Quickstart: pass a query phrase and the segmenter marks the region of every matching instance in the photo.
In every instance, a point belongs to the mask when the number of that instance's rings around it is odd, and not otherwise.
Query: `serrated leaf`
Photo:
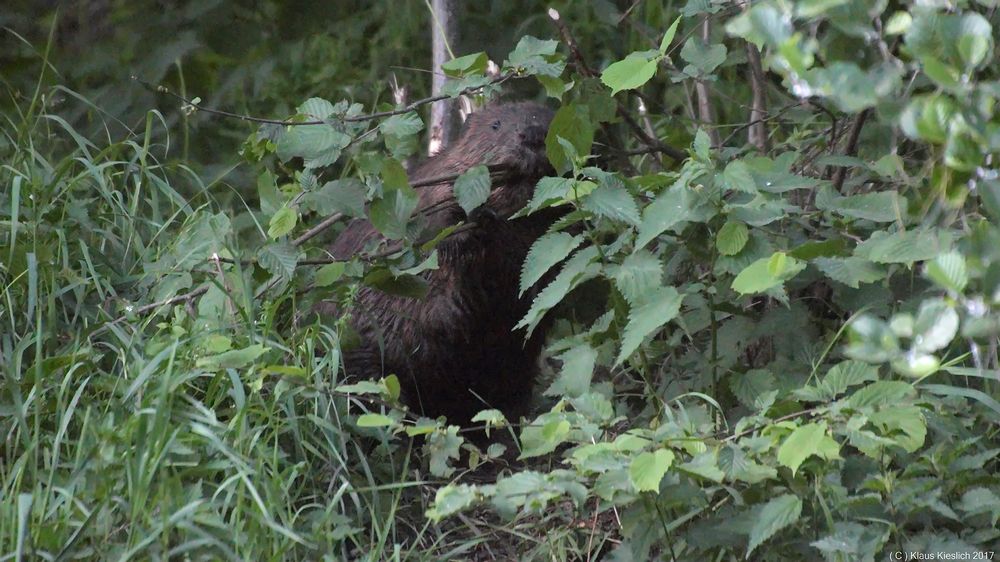
[[[630,306],[629,320],[623,332],[621,350],[614,364],[619,365],[633,353],[646,337],[658,330],[678,314],[683,297],[675,288],[667,286],[658,288],[646,296],[641,304]]]
[[[570,103],[557,110],[549,126],[545,140],[546,154],[555,169],[560,173],[571,170],[574,156],[585,156],[590,154],[592,147],[594,135],[594,126],[591,121],[588,107],[582,104]],[[563,147],[559,141],[560,137],[570,144],[572,148]]]
[[[686,186],[676,184],[670,188],[664,191],[650,204],[643,211],[642,220],[639,226],[635,247],[641,248],[667,230],[688,219],[694,204],[694,197]]]
[[[388,158],[382,162],[383,193],[381,198],[372,202],[369,208],[369,217],[372,224],[380,233],[391,239],[402,239],[406,233],[406,225],[418,202],[418,195],[408,184],[405,171],[399,162],[394,159]]]
[[[320,120],[325,119],[333,114],[335,110],[335,106],[330,102],[321,98],[315,97],[307,100],[300,105],[297,109],[297,113],[305,116],[311,120]]]
[[[862,283],[872,283],[884,279],[886,274],[883,268],[865,259],[859,257],[835,258],[818,258],[812,261],[822,272],[830,278],[853,288],[857,288]]]
[[[359,179],[352,178],[347,178],[326,182],[320,189],[304,194],[302,201],[304,206],[322,215],[331,215],[339,212],[351,217],[363,217],[366,201],[366,189]]]
[[[833,212],[846,217],[856,218],[878,222],[893,222],[905,215],[905,202],[893,191],[887,191],[842,197],[835,195],[831,188],[822,188],[816,198],[816,205],[819,209]]]
[[[757,193],[757,187],[749,168],[743,161],[735,160],[728,163],[722,174],[723,186],[728,190],[747,193]]]
[[[294,157],[302,157],[305,168],[313,168],[330,165],[338,159],[343,148],[347,147],[351,141],[350,136],[324,124],[325,125],[304,125],[291,127],[279,141],[276,152],[281,161],[287,161]]]
[[[698,37],[691,36],[687,39],[680,53],[683,60],[690,64],[683,69],[684,74],[694,77],[698,77],[710,74],[721,64],[726,61],[727,50],[724,44],[713,44],[707,45]]]
[[[940,255],[931,261],[927,263],[925,271],[926,276],[941,287],[960,294],[968,284],[968,276],[965,259],[960,253],[952,251]]]
[[[631,225],[638,225],[640,221],[638,206],[630,193],[625,188],[602,185],[588,195],[583,204],[584,209],[591,212],[600,217],[605,217],[612,220],[624,222]]]
[[[609,65],[601,74],[601,81],[611,89],[613,95],[621,91],[639,88],[651,79],[655,73],[659,62],[659,58],[650,59],[642,54],[633,53],[622,60]]]
[[[855,249],[855,255],[877,263],[907,263],[932,259],[941,253],[950,249],[952,237],[947,231],[929,229],[901,231],[891,233],[883,231],[876,231],[869,238]]]
[[[491,182],[488,168],[483,165],[478,165],[471,168],[459,176],[454,183],[453,192],[456,199],[467,215],[487,201],[490,194]]]
[[[848,404],[854,409],[858,409],[889,404],[898,405],[915,396],[916,392],[912,385],[901,381],[876,381],[854,392],[848,400]]]
[[[801,514],[802,506],[801,500],[797,496],[790,494],[786,494],[768,501],[756,515],[750,532],[747,556],[751,553],[761,544],[782,529],[798,521]]]
[[[565,232],[545,234],[533,243],[526,257],[520,277],[521,281],[519,291],[519,296],[523,294],[554,266],[563,260],[585,240],[582,235],[573,236]]]
[[[906,451],[912,453],[919,449],[924,443],[927,430],[921,407],[916,406],[898,406],[882,409],[869,415],[869,421],[881,430],[883,434],[894,440]]]
[[[645,491],[658,492],[660,482],[672,464],[675,457],[674,453],[667,449],[659,449],[653,452],[644,452],[634,458],[629,467],[629,477],[636,491],[641,492]]]
[[[261,248],[258,252],[257,257],[258,263],[273,275],[288,279],[292,277],[300,255],[300,250],[286,241],[269,244]]]
[[[749,233],[746,225],[740,222],[729,221],[719,231],[716,236],[716,247],[722,255],[730,256],[735,255],[740,252],[749,240]]]
[[[780,464],[791,469],[793,476],[801,464],[810,456],[820,454],[820,445],[823,438],[826,434],[827,428],[826,422],[822,422],[803,425],[797,428],[785,439],[777,453],[777,459]]]
[[[598,355],[596,350],[587,344],[581,344],[573,347],[556,358],[562,361],[562,366],[556,379],[544,394],[551,396],[579,397],[589,390],[592,376]]]
[[[830,369],[824,378],[822,383],[828,391],[831,397],[846,391],[849,387],[854,386],[868,382],[872,382],[878,380],[878,367],[858,361],[849,360],[839,363]]]
[[[276,239],[287,234],[292,231],[297,223],[298,214],[294,209],[287,207],[282,207],[272,216],[269,222],[268,237],[272,239]]]
[[[610,269],[611,276],[615,282],[615,285],[629,303],[638,303],[646,295],[660,287],[663,274],[663,265],[658,257],[645,250],[640,250],[626,257],[620,265]]]
[[[449,484],[437,490],[433,504],[424,514],[433,521],[437,522],[448,516],[458,513],[470,507],[481,498],[480,487],[467,484]]]
[[[552,177],[542,177],[536,185],[533,196],[527,207],[529,212],[533,212],[556,204],[565,200],[568,194],[572,191],[573,187],[576,182],[572,178]]]
[[[515,48],[509,55],[505,66],[517,68],[524,74],[532,75],[537,74],[552,76],[560,76],[565,68],[565,63],[556,51],[559,42],[552,40],[543,40],[527,35],[521,38]]]
[[[410,112],[406,113],[393,115],[382,121],[379,125],[379,129],[382,134],[388,136],[401,137],[413,135],[417,133],[423,129],[424,125],[419,115],[415,112]]]
[[[592,246],[580,250],[568,260],[554,280],[548,285],[535,297],[529,310],[514,328],[516,329],[526,327],[529,334],[532,332],[546,312],[559,303],[567,293],[581,283],[594,277],[601,269],[601,265],[593,263],[599,256],[597,248]]]

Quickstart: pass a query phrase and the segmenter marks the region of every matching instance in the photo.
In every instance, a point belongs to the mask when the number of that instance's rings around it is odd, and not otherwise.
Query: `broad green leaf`
[[[547,454],[552,452],[567,439],[571,428],[570,422],[566,420],[564,413],[549,413],[541,415],[530,424],[522,428],[521,436],[522,452],[518,459],[525,459]]]
[[[486,202],[490,194],[491,182],[489,171],[485,165],[477,165],[462,173],[456,180],[453,187],[454,196],[463,210],[468,214]]]
[[[578,155],[585,156],[590,154],[594,136],[594,127],[590,119],[589,110],[586,105],[571,103],[560,108],[553,117],[545,138],[546,152],[549,160],[557,171],[564,172],[571,170],[573,163],[573,156]],[[572,151],[567,151],[559,142],[559,137],[572,144]]]
[[[653,333],[675,317],[679,311],[683,298],[674,287],[661,287],[645,296],[641,304],[630,306],[629,320],[623,332],[621,350],[615,363],[620,364],[634,352],[646,337]]]
[[[274,239],[284,236],[293,230],[297,222],[298,214],[294,209],[287,207],[282,207],[272,216],[269,222],[268,237]]]
[[[556,52],[558,41],[552,40],[543,40],[527,35],[521,38],[515,48],[509,55],[505,67],[512,67],[525,74],[534,75],[558,76],[562,74],[566,62],[562,60],[562,56]]]
[[[367,190],[362,182],[355,178],[347,178],[326,182],[320,189],[304,193],[302,200],[304,206],[324,216],[331,215],[338,212],[351,217],[360,217],[364,216]]]
[[[613,266],[609,269],[615,285],[629,303],[635,304],[652,292],[658,289],[661,285],[663,273],[663,264],[657,256],[645,250],[639,250],[625,258],[620,266]]]
[[[632,195],[625,188],[601,185],[587,196],[582,207],[600,217],[604,217],[632,225],[639,225],[640,219],[638,207]]]
[[[518,323],[514,329],[527,328],[529,335],[541,320],[545,313],[560,302],[568,292],[583,282],[596,276],[601,268],[600,264],[593,263],[599,256],[598,249],[592,246],[580,250],[567,261],[560,272],[551,283],[539,292],[525,316]]]
[[[925,275],[938,285],[956,293],[961,293],[965,288],[968,282],[968,276],[965,259],[960,253],[952,251],[938,256],[926,264]]]
[[[450,460],[459,460],[461,446],[464,442],[464,438],[458,435],[459,426],[451,425],[445,428],[435,430],[426,438],[425,451],[430,453],[429,467],[431,475],[447,478],[456,471],[450,464]]]
[[[449,77],[461,77],[468,74],[481,74],[485,72],[488,64],[488,55],[484,52],[479,52],[455,58],[442,64],[441,68]]]
[[[852,358],[872,363],[880,363],[893,359],[899,350],[899,345],[896,336],[887,324],[879,319],[867,314],[863,314],[854,320],[849,326],[849,344],[845,353]]]
[[[424,514],[433,521],[437,522],[448,516],[458,513],[470,507],[482,497],[478,486],[467,484],[449,484],[437,490],[433,504]]]
[[[635,247],[640,249],[665,231],[686,220],[689,216],[695,201],[694,195],[689,192],[689,188],[678,183],[659,194],[655,200],[645,208],[638,231]]]
[[[545,391],[546,395],[577,397],[584,394],[589,390],[592,376],[598,355],[596,350],[587,344],[582,344],[573,347],[558,357],[562,364],[558,376],[551,386]]]
[[[967,69],[977,67],[990,56],[993,46],[993,39],[991,25],[988,20],[981,15],[972,11],[967,11],[962,16],[960,27],[960,33],[957,43],[958,52]]]
[[[306,168],[315,168],[329,165],[335,162],[340,156],[342,149],[348,146],[352,140],[350,136],[333,128],[331,125],[310,125],[292,126],[280,140],[277,147],[277,155],[283,161],[287,161],[294,157],[301,157]]]
[[[644,452],[634,458],[629,467],[629,477],[637,492],[652,491],[659,492],[659,484],[663,477],[669,469],[674,459],[674,453],[667,449],[659,449],[653,452]]]
[[[753,525],[750,531],[747,556],[765,541],[779,531],[798,521],[802,508],[802,503],[799,497],[791,494],[786,494],[768,501],[753,520]]]
[[[755,261],[740,272],[732,282],[732,289],[742,294],[760,293],[779,286],[784,282],[794,277],[806,267],[806,263],[793,258],[782,252],[775,252],[772,256]]]
[[[877,231],[855,249],[855,255],[877,263],[907,263],[931,259],[951,248],[952,237],[947,231],[930,229],[899,231],[895,232]]]
[[[869,407],[886,405],[899,406],[915,396],[916,392],[911,384],[900,381],[876,381],[854,392],[847,401],[852,408],[859,409]]]
[[[319,120],[329,118],[335,111],[335,106],[330,102],[321,98],[314,97],[307,100],[300,105],[296,110],[298,114],[305,116],[310,120]]]
[[[861,283],[872,283],[884,279],[886,274],[883,268],[865,259],[857,257],[840,258],[834,257],[832,258],[817,258],[813,262],[820,270],[830,278],[853,288],[858,288]]]
[[[388,136],[401,137],[413,135],[422,130],[424,126],[420,117],[415,111],[391,116],[384,120],[379,125],[379,129],[382,134]]]
[[[901,201],[897,193],[893,191],[887,191],[842,197],[833,193],[832,189],[827,187],[820,190],[816,198],[816,205],[819,209],[833,212],[846,217],[862,219],[878,222],[893,222],[905,216],[906,205],[905,201]]]
[[[716,247],[721,255],[731,256],[740,252],[749,240],[749,234],[746,225],[740,222],[730,221],[725,224],[718,232],[716,238]]]
[[[346,270],[346,263],[342,262],[334,262],[323,266],[318,269],[315,276],[315,285],[318,287],[325,287],[331,285],[342,277]]]
[[[373,226],[381,233],[390,239],[402,239],[406,233],[406,225],[418,202],[418,195],[408,183],[405,171],[399,162],[391,158],[386,158],[382,165],[383,193],[381,198],[373,201],[369,208],[369,217]]]
[[[643,54],[633,53],[624,59],[608,66],[601,75],[601,81],[611,89],[613,95],[621,91],[639,88],[651,79],[655,73],[660,59],[656,57],[651,59]]]
[[[827,427],[826,422],[820,422],[803,425],[795,429],[785,440],[777,452],[777,459],[780,464],[789,468],[794,476],[801,464],[809,457],[813,455],[820,455],[820,443],[826,435]]]
[[[367,413],[358,417],[357,423],[358,427],[389,427],[395,423],[393,419],[388,416],[381,414]]]
[[[710,74],[721,64],[726,61],[727,50],[725,45],[719,43],[707,45],[698,37],[692,36],[685,42],[680,54],[682,59],[689,63],[683,70],[684,74],[694,77],[700,77]]]
[[[917,352],[931,353],[947,346],[953,340],[957,333],[959,325],[959,317],[954,308],[941,299],[923,300],[914,326],[913,347]]]
[[[521,281],[518,295],[522,295],[540,279],[554,266],[563,260],[585,240],[582,235],[573,236],[565,232],[557,232],[544,235],[533,243],[524,262],[520,277]]]
[[[750,170],[744,162],[739,160],[735,160],[727,164],[722,175],[723,185],[728,190],[747,193],[757,193],[757,187]]]
[[[844,392],[850,387],[868,382],[872,382],[878,380],[878,367],[858,361],[849,360],[841,362],[830,369],[822,381],[825,386],[829,389],[833,396]]]
[[[927,429],[922,410],[919,406],[897,406],[895,407],[882,409],[869,415],[869,421],[880,429],[883,434],[893,439],[906,451],[912,453],[924,445]]]
[[[271,243],[261,248],[257,254],[257,262],[270,273],[285,279],[291,279],[301,254],[300,250],[287,241],[280,241]]]
[[[533,212],[565,201],[572,193],[575,184],[583,182],[577,182],[571,178],[553,177],[542,177],[536,185],[533,196],[527,207],[529,212]],[[593,183],[589,184],[596,187]]]
[[[195,365],[199,368],[208,370],[233,369],[243,368],[251,364],[262,355],[267,352],[269,348],[260,344],[255,344],[245,348],[227,351],[222,353],[210,356],[198,358]]]

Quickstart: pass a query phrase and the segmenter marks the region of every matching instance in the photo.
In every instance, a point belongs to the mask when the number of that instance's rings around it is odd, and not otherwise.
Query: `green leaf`
[[[931,353],[945,347],[951,343],[958,331],[959,323],[959,317],[954,308],[942,300],[938,299],[922,301],[914,327],[913,347],[917,352]]]
[[[922,410],[919,406],[897,406],[889,408],[882,409],[869,415],[869,421],[875,426],[880,428],[881,432],[894,440],[907,452],[912,453],[924,445],[927,429]]]
[[[516,329],[526,327],[529,335],[541,320],[545,313],[558,304],[568,292],[583,282],[596,276],[601,268],[600,264],[592,263],[598,258],[599,254],[596,247],[591,246],[580,250],[568,260],[554,280],[548,285],[535,297],[529,310],[514,328]]]
[[[562,361],[562,366],[556,379],[549,388],[545,391],[544,395],[555,396],[578,397],[589,391],[592,376],[598,355],[597,351],[587,344],[581,344],[573,347],[556,358]]]
[[[658,195],[656,199],[645,208],[638,231],[635,247],[640,249],[667,230],[688,219],[690,215],[695,202],[695,197],[687,187],[678,183]]]
[[[379,129],[382,134],[387,136],[402,137],[414,135],[423,129],[424,125],[419,115],[415,111],[391,116],[384,120],[379,125]]]
[[[952,237],[947,231],[931,229],[914,230],[893,232],[877,231],[855,249],[855,255],[877,263],[907,263],[932,259],[941,253],[950,249]]]
[[[537,74],[551,76],[560,76],[565,68],[565,63],[556,51],[559,42],[552,40],[541,40],[531,36],[523,36],[515,48],[509,55],[505,67],[512,67],[528,75],[533,75]]]
[[[878,371],[877,367],[858,361],[849,360],[841,362],[836,365],[829,370],[822,382],[833,396],[845,392],[849,387],[854,386],[868,382],[872,382],[878,380]]]
[[[826,422],[822,422],[803,425],[797,428],[787,437],[777,452],[777,459],[780,464],[791,469],[793,476],[801,464],[809,457],[813,455],[820,456],[820,444],[826,435],[827,427]]]
[[[546,208],[565,201],[572,194],[574,187],[578,182],[572,178],[552,177],[542,177],[536,185],[533,196],[527,207],[529,212],[534,212],[541,209]],[[582,183],[589,183],[593,186],[591,182],[579,182]]]
[[[632,225],[639,225],[640,219],[638,207],[632,195],[625,188],[602,185],[587,196],[583,203],[583,208],[600,217],[604,217]]]
[[[843,197],[837,196],[829,187],[825,187],[817,194],[816,201],[817,208],[833,212],[846,217],[862,219],[878,222],[893,222],[905,216],[906,204],[895,191],[886,191]]]
[[[722,175],[723,185],[728,190],[753,194],[758,191],[753,177],[747,165],[743,161],[735,160],[728,163]]]
[[[269,222],[268,237],[274,239],[284,236],[294,229],[298,218],[298,214],[295,210],[288,207],[282,207],[272,216]]]
[[[307,100],[300,105],[296,110],[297,113],[306,117],[310,120],[321,120],[330,117],[335,111],[335,106],[330,102],[321,98],[314,97]]]
[[[559,137],[571,143],[575,155],[585,156],[590,154],[594,136],[594,127],[591,122],[587,106],[579,104],[571,103],[560,108],[553,117],[545,139],[546,151],[549,160],[557,171],[564,172],[572,169],[574,155],[567,151],[559,142]]]
[[[451,425],[446,428],[437,429],[428,437],[425,446],[425,450],[430,453],[430,459],[429,468],[432,475],[446,478],[455,472],[455,468],[450,466],[450,461],[459,459],[461,446],[464,442],[464,438],[458,435],[459,426]]]
[[[340,156],[342,149],[348,146],[351,141],[351,136],[325,125],[310,125],[292,126],[288,132],[282,137],[277,146],[277,155],[283,161],[287,161],[294,157],[301,157],[307,169],[315,168],[329,165],[335,162]]]
[[[450,77],[458,78],[470,74],[483,74],[486,70],[488,63],[488,56],[484,51],[475,53],[455,58],[442,64],[441,69]]]
[[[675,456],[673,452],[667,449],[659,449],[653,452],[644,452],[634,458],[629,467],[629,477],[637,492],[647,491],[658,492],[660,482],[672,464]]]
[[[633,53],[624,59],[608,66],[601,75],[601,81],[611,89],[613,95],[621,91],[639,88],[651,79],[656,72],[660,57],[650,59],[645,54]]]
[[[334,283],[342,277],[346,270],[346,263],[342,262],[334,262],[323,266],[318,269],[315,276],[315,285],[318,287],[325,287]]]
[[[573,236],[565,232],[557,232],[544,235],[533,243],[526,257],[520,276],[521,281],[519,291],[519,296],[521,295],[536,283],[554,266],[563,260],[585,240],[582,235]]]
[[[857,257],[847,258],[817,258],[813,262],[820,270],[830,278],[853,288],[858,288],[860,283],[872,283],[884,279],[886,274],[883,268],[865,259]]]
[[[675,35],[682,17],[678,16],[666,31],[660,43],[659,49],[660,55],[665,55]]]
[[[629,303],[635,304],[660,287],[663,274],[663,265],[658,257],[645,250],[639,250],[633,254],[626,257],[620,266],[613,266],[609,268],[609,272],[614,281],[615,285]]]
[[[285,279],[291,279],[301,253],[300,250],[287,241],[273,242],[263,247],[258,251],[257,256],[258,263],[270,273]]]
[[[876,381],[854,392],[848,400],[849,406],[855,409],[859,409],[885,405],[899,406],[915,396],[916,392],[911,384],[900,381]]]
[[[645,338],[659,329],[678,314],[683,297],[672,287],[660,287],[644,297],[644,301],[640,304],[630,307],[629,320],[623,332],[621,350],[614,364],[619,365],[635,351]]]
[[[388,416],[381,414],[367,413],[358,417],[357,424],[358,427],[389,427],[395,423],[393,419]]]
[[[437,523],[445,517],[461,512],[470,507],[481,498],[480,487],[468,484],[449,484],[438,489],[432,506],[425,513],[426,517]]]
[[[362,182],[355,178],[347,178],[326,182],[320,189],[305,193],[302,198],[302,202],[305,207],[325,216],[331,215],[338,212],[351,217],[364,217],[367,190]]]
[[[251,364],[262,355],[267,352],[269,348],[260,344],[255,344],[245,348],[227,351],[222,353],[210,356],[198,358],[195,365],[199,368],[212,371],[224,369],[237,369],[245,367]]]
[[[991,25],[988,20],[981,15],[972,11],[967,11],[962,16],[960,27],[960,33],[957,43],[958,52],[967,69],[975,68],[988,59],[993,47],[993,41]]]
[[[406,233],[406,225],[418,202],[418,195],[408,183],[405,171],[399,162],[391,158],[386,158],[382,164],[383,193],[381,198],[373,201],[369,209],[369,217],[373,226],[381,233],[390,239],[402,239]]]
[[[769,257],[757,260],[742,270],[732,282],[732,289],[741,294],[750,294],[763,292],[775,287],[792,278],[806,267],[806,263],[793,258],[782,252],[776,252]]]
[[[699,38],[692,36],[687,39],[680,53],[683,60],[690,64],[683,69],[684,74],[694,77],[700,77],[710,74],[726,60],[727,50],[723,44],[713,44],[707,45]]]
[[[486,202],[490,194],[491,182],[489,171],[485,165],[478,165],[469,169],[458,177],[454,183],[453,192],[456,199],[463,210],[468,214]]]
[[[570,422],[565,419],[565,413],[550,412],[537,417],[531,424],[523,427],[521,434],[522,451],[519,460],[547,454],[552,452],[568,438],[571,427]]]
[[[746,225],[740,222],[729,221],[719,229],[719,233],[715,235],[715,246],[719,251],[719,253],[725,256],[734,256],[740,252],[750,239],[750,234]]]
[[[753,525],[750,531],[747,558],[761,544],[782,529],[798,521],[801,514],[802,506],[801,500],[797,496],[790,494],[786,494],[768,501],[753,519]]]
[[[965,288],[968,282],[968,276],[965,259],[960,253],[952,251],[940,255],[926,264],[925,275],[938,285],[956,293],[961,293]]]

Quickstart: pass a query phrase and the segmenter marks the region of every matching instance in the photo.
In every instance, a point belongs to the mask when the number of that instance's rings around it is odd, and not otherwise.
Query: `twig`
[[[270,124],[288,126],[317,125],[329,124],[331,120],[324,120],[294,121],[256,117],[205,107],[160,85],[153,85],[134,76],[130,77],[152,91],[168,95],[182,102],[187,106],[198,111],[260,124]],[[403,107],[392,110],[362,115],[346,117],[337,117],[332,120],[343,122],[365,122],[376,119],[408,113],[424,105],[453,97],[444,94],[421,99],[413,102]],[[512,78],[521,78],[513,72],[509,72],[491,80],[486,85],[471,86],[460,91],[457,95],[466,95],[489,86],[498,85]]]
[[[714,126],[716,122],[707,83],[703,80],[699,79],[695,81],[695,87],[699,120],[708,125],[708,134],[713,146],[720,147],[720,143],[721,139],[718,131]],[[709,20],[707,17],[702,20],[701,27],[701,39],[704,44],[707,44],[710,38],[710,29]]]
[[[848,156],[855,156],[857,151],[860,134],[864,124],[871,110],[870,108],[862,111],[855,117],[850,130],[845,154]],[[835,193],[840,193],[846,178],[847,167],[840,167],[835,170],[833,185]]]

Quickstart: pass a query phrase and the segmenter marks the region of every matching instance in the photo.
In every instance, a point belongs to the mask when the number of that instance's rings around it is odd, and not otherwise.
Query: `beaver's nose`
[[[535,148],[542,147],[544,144],[547,131],[547,126],[537,125],[532,124],[525,128],[520,135],[522,143],[526,146]]]

